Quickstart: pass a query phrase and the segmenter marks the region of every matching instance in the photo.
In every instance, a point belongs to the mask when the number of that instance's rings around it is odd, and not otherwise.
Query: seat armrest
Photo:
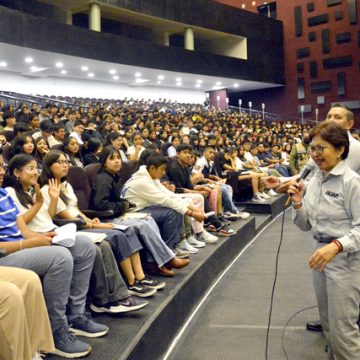
[[[110,219],[115,217],[113,210],[109,210],[111,209],[107,210],[82,210],[83,213],[88,217],[92,219],[93,218],[106,219]]]

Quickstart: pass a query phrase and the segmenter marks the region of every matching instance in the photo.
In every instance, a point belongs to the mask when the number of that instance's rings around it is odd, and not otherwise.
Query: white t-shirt
[[[80,214],[79,210],[77,206],[78,202],[78,200],[71,185],[68,183],[64,182],[63,184],[66,190],[66,194],[65,194],[68,200],[68,204],[66,205],[63,200],[59,197],[57,204],[56,214],[58,214],[63,211],[68,211],[72,217],[76,217]],[[41,189],[42,195],[43,193],[44,203],[46,203],[48,207],[50,203],[50,198],[48,192],[48,186],[46,183]]]
[[[48,212],[48,204],[44,201],[41,207],[37,213],[31,221],[27,225],[31,230],[37,232],[41,233],[50,231],[57,227],[53,222]],[[13,187],[7,187],[6,189],[9,194],[14,201],[20,212],[20,214],[26,213],[29,209],[22,205],[19,200]],[[50,197],[49,200],[50,202]]]
[[[136,149],[134,145],[131,145],[127,150],[127,155],[134,155],[136,153]],[[143,146],[142,147],[139,153],[138,154],[138,158],[135,160],[139,160],[140,156],[145,149]]]

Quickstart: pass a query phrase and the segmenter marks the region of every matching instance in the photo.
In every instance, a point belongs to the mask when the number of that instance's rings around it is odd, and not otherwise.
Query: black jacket
[[[115,217],[120,216],[124,214],[129,207],[129,204],[127,200],[121,199],[120,194],[121,194],[119,184],[118,186],[119,178],[117,175],[112,175],[108,172],[106,170],[102,169],[98,175],[94,186],[92,190],[91,202],[90,207],[95,210],[113,210]]]

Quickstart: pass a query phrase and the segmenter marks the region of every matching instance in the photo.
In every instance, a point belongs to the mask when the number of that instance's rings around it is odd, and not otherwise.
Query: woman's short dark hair
[[[121,159],[120,151],[114,147],[110,145],[105,147],[104,147],[102,151],[100,152],[99,157],[99,161],[102,167],[104,167],[107,159],[108,159],[109,155],[111,158],[114,154],[118,154],[120,157]]]
[[[332,145],[334,148],[339,149],[344,146],[344,150],[341,156],[343,160],[347,158],[349,151],[349,137],[345,128],[333,121],[324,121],[311,130],[310,134],[310,138],[311,142],[314,137],[319,136],[324,140]]]
[[[89,154],[96,152],[102,144],[101,140],[97,138],[91,138],[86,142],[85,147],[86,153],[91,153]]]

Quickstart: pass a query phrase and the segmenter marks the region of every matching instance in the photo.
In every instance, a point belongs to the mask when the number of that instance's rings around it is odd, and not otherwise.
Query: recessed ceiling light
[[[29,57],[26,57],[25,60],[26,63],[32,63],[33,62],[33,58]]]
[[[135,77],[139,78],[139,76],[140,78],[142,74],[140,72],[136,72],[135,75]]]
[[[158,80],[164,80],[164,75],[159,75],[158,78]]]
[[[4,61],[1,61],[0,63],[0,67],[6,67],[7,65],[8,64]]]
[[[157,84],[161,84],[163,82],[159,80],[158,79]]]
[[[83,71],[88,71],[89,70],[88,66],[82,66],[81,69]]]
[[[176,80],[177,82],[181,82],[183,80],[179,77],[177,77]]]
[[[87,74],[89,78],[90,77],[94,77],[94,73],[91,72]]]
[[[139,78],[138,77],[135,81],[138,83],[144,82],[143,81],[143,79]]]
[[[112,69],[108,72],[112,75],[116,74],[116,70],[114,69]]]
[[[220,80],[219,82],[218,80],[215,85],[218,86],[222,85],[221,84]]]
[[[61,70],[61,74],[67,74],[67,71],[65,70]]]
[[[201,84],[203,81],[200,79],[199,78],[196,82],[199,84]]]
[[[36,66],[31,66],[30,69],[32,71],[37,71],[38,69],[38,67]]]
[[[234,88],[238,88],[239,86],[239,84],[238,83],[234,83],[233,86]]]
[[[118,75],[114,75],[113,78],[114,80],[118,80],[119,78],[119,76]]]
[[[182,83],[181,82],[177,82],[176,85],[178,86],[182,86]]]
[[[61,62],[56,62],[55,66],[58,68],[62,68],[63,67],[63,63]]]
[[[199,83],[195,84],[196,85],[194,86],[198,88],[202,86],[200,85],[202,84]]]

